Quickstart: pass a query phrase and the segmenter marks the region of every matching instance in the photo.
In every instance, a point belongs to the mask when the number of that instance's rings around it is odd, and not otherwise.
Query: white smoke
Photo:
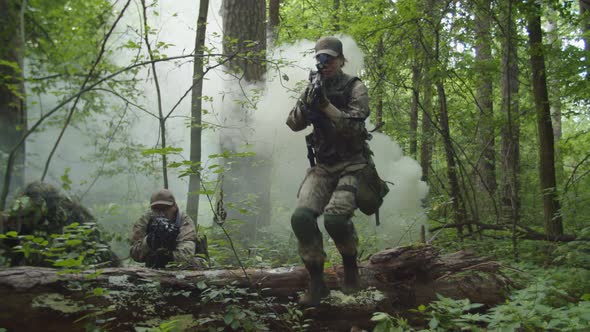
[[[306,156],[307,152],[304,137],[312,128],[299,132],[293,132],[286,126],[285,121],[301,90],[297,83],[307,82],[309,71],[316,67],[312,52],[315,41],[302,41],[291,45],[282,46],[270,52],[271,59],[281,58],[293,64],[281,70],[280,75],[269,73],[264,97],[256,114],[256,141],[263,143],[259,146],[272,151],[273,163],[273,205],[285,207],[287,216],[292,211],[299,186],[309,165]],[[382,178],[390,182],[390,192],[386,197],[380,212],[382,224],[381,229],[375,232],[390,232],[407,242],[417,240],[419,226],[425,222],[425,216],[422,206],[422,201],[428,192],[427,184],[421,181],[421,166],[414,160],[404,155],[399,145],[384,134],[374,133],[372,139],[369,143],[374,154],[374,160]],[[350,36],[337,36],[342,40],[344,54],[348,61],[343,69],[346,73],[359,76],[363,68],[363,53]],[[273,212],[288,225],[288,218],[276,207]],[[384,243],[383,246],[393,246],[397,243]],[[359,211],[359,219],[365,219]],[[374,128],[367,122],[367,128]],[[283,80],[286,75],[288,81]]]
[[[238,85],[232,78],[225,75],[221,69],[208,72],[202,95],[210,97],[212,101],[203,101],[203,108],[207,113],[202,121],[224,126],[222,130],[204,129],[202,144],[202,163],[207,166],[217,162],[208,160],[207,155],[219,152],[220,134],[226,139],[231,139],[234,146],[251,145],[251,150],[272,159],[271,194],[273,222],[289,225],[288,217],[294,206],[296,193],[308,166],[304,136],[310,131],[292,132],[285,124],[286,118],[308,77],[309,71],[314,68],[313,41],[303,41],[290,45],[286,45],[268,51],[272,63],[280,59],[290,62],[278,71],[270,65],[264,84],[253,86]],[[401,233],[423,222],[425,218],[421,203],[428,190],[426,184],[420,181],[421,169],[417,162],[403,155],[400,147],[387,136],[376,134],[370,143],[379,172],[383,178],[394,183],[381,211],[382,226],[391,231]],[[198,4],[196,0],[185,1],[162,1],[157,3],[159,15],[150,17],[150,27],[158,31],[157,35],[151,37],[154,42],[161,41],[172,45],[164,52],[168,55],[190,54],[194,48]],[[177,63],[158,63],[157,67],[163,99],[163,107],[166,114],[173,107],[192,84],[193,63],[188,61]],[[79,138],[85,134],[70,127],[52,166],[54,179],[58,179],[65,167],[72,166],[71,176],[74,182],[74,187],[81,191],[88,185],[88,169],[97,167],[91,164],[78,165],[81,152]],[[183,148],[183,153],[172,160],[189,160],[190,130],[187,125],[190,118],[190,94],[180,104],[167,123],[167,137],[169,145]],[[152,147],[158,147],[158,125],[155,119],[136,110],[131,113],[134,125],[131,131],[134,139]],[[206,46],[221,54],[221,19],[219,15],[221,0],[210,1]],[[349,36],[338,36],[342,39],[344,53],[347,60],[344,71],[353,75],[361,75],[364,54]],[[249,107],[252,121],[244,122],[242,117],[235,116],[237,99],[243,99],[244,91],[250,98],[256,89],[261,89],[256,109]],[[136,191],[144,196],[134,198],[136,202],[147,202],[150,191],[162,186],[157,173],[139,180]],[[187,201],[188,177],[178,178],[178,173],[171,169],[169,176],[171,189],[180,201]],[[156,92],[152,81],[146,81],[140,94],[145,98],[142,103],[153,113],[157,113]],[[201,196],[199,223],[207,224],[212,220],[207,197]],[[42,157],[52,138],[45,138],[29,144],[27,148]],[[122,180],[103,178],[94,188],[97,193],[109,192],[113,183]],[[117,60],[120,65],[128,64],[132,51]],[[128,23],[137,24],[138,12],[127,17]],[[141,77],[147,77],[151,69],[145,68]]]

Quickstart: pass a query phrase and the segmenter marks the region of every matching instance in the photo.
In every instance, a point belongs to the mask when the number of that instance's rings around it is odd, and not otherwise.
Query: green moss
[[[68,314],[80,312],[86,310],[86,306],[84,304],[65,298],[62,294],[52,293],[47,293],[38,296],[32,300],[32,308],[47,308],[64,313]]]
[[[377,304],[384,300],[386,297],[382,292],[374,288],[367,288],[356,293],[348,295],[343,293],[340,291],[331,291],[329,297],[325,300],[332,305],[343,305],[368,305]]]

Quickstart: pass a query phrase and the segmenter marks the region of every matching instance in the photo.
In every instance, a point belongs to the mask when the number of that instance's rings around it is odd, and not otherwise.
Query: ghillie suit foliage
[[[0,246],[5,252],[11,266],[24,265],[53,265],[54,259],[48,259],[47,254],[41,251],[35,256],[23,250],[23,241],[33,240],[38,246],[43,244],[47,247],[60,247],[55,251],[68,253],[76,250],[72,244],[77,245],[81,242],[94,244],[100,248],[88,251],[85,254],[92,263],[100,262],[113,266],[120,266],[120,260],[108,247],[102,237],[100,231],[96,226],[96,219],[87,208],[49,184],[37,181],[28,184],[20,194],[16,197],[8,210],[3,212],[0,217],[0,233],[13,234],[2,240]],[[68,239],[79,238],[74,242],[68,242],[58,235],[64,235],[64,229],[69,225],[76,225],[81,223],[80,230],[76,230],[75,227],[69,227],[66,233]],[[40,240],[47,239],[47,244]]]

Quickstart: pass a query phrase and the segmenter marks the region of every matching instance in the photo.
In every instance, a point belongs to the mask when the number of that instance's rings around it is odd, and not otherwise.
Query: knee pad
[[[324,217],[324,224],[326,229],[328,233],[332,238],[336,244],[344,242],[352,239],[354,231],[353,225],[349,217],[344,215],[335,215],[325,214]]]
[[[297,238],[301,240],[302,239],[310,237],[314,233],[319,231],[316,220],[316,214],[313,210],[306,208],[296,208],[291,217],[291,222],[292,228]]]

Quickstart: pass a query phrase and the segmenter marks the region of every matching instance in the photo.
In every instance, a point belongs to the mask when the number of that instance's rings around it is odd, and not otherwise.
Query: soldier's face
[[[323,79],[328,79],[333,77],[339,72],[341,67],[342,67],[342,60],[339,58],[330,56],[328,60],[325,63],[323,67],[320,72],[321,74]]]
[[[171,205],[156,205],[151,207],[152,212],[156,215],[165,217],[171,221],[175,220],[177,210],[177,206],[175,205],[169,206]]]

